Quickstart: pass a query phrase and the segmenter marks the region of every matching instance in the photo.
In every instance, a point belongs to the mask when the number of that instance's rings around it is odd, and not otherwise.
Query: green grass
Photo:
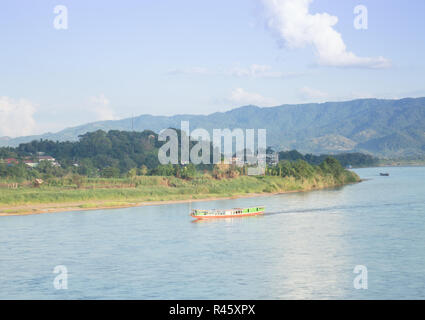
[[[1,210],[1,213],[13,214],[17,214],[28,213],[28,209],[3,209],[5,210]]]
[[[103,202],[101,203],[87,203],[77,206],[80,208],[87,209],[91,209],[101,207],[118,207],[127,206],[131,204],[130,202]]]
[[[268,193],[294,191],[304,191],[335,186],[360,181],[356,174],[345,170],[343,175],[337,179],[329,175],[305,179],[285,178],[273,176],[243,176],[231,179],[216,180],[208,176],[199,177],[192,180],[185,180],[172,177],[164,177],[146,176],[133,179],[87,179],[82,188],[79,189],[72,185],[52,186],[43,186],[39,188],[34,188],[30,186],[21,186],[17,189],[0,188],[0,207],[30,204],[85,202],[79,207],[90,208],[100,205],[91,203],[95,201],[108,201],[101,206],[121,206],[130,203],[149,201],[165,201],[237,196],[253,193]]]

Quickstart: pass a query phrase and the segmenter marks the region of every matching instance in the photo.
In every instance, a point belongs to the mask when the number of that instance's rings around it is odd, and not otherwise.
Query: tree
[[[324,171],[323,172],[332,174],[337,177],[342,174],[344,170],[339,161],[334,158],[330,157],[328,157],[320,164],[320,168]]]
[[[120,170],[118,168],[114,167],[106,167],[108,168],[104,168],[101,172],[101,176],[104,178],[118,178],[120,175]]]
[[[194,164],[190,163],[182,168],[180,174],[181,178],[186,179],[191,179],[195,177],[196,173],[196,168]]]
[[[91,159],[82,159],[79,163],[77,169],[78,174],[90,177],[93,177],[97,176],[97,169],[94,165]]]
[[[72,183],[76,185],[78,187],[76,188],[81,188],[81,185],[82,187],[84,181],[83,177],[77,174],[73,174],[71,180],[72,178]]]
[[[148,169],[146,165],[142,165],[139,170],[139,174],[143,176],[147,175],[148,171]]]
[[[134,168],[130,169],[127,173],[127,177],[133,179],[137,176],[137,168]]]
[[[292,151],[285,151],[279,152],[279,160],[284,160],[295,161],[300,159],[304,160],[304,156],[302,154],[295,150],[290,150]]]

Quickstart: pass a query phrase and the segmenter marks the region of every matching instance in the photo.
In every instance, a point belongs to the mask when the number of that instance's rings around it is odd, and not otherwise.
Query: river
[[[295,193],[253,198],[121,209],[57,213],[25,216],[0,217],[0,299],[264,299],[425,299],[425,167],[393,167],[358,169],[354,170],[366,181],[340,188],[302,193]],[[266,205],[266,214],[262,216],[201,222],[194,222],[189,215],[189,208],[229,208]],[[356,289],[352,281],[360,275],[352,271],[358,264],[367,268],[367,289]],[[56,289],[54,285],[55,276],[65,276],[64,269],[67,273],[67,289]],[[56,266],[65,266],[59,274],[52,272]],[[381,171],[390,172],[390,177],[378,176]]]

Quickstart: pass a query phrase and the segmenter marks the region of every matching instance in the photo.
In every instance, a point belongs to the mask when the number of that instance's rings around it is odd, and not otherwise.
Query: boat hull
[[[232,215],[219,215],[201,216],[191,215],[193,218],[198,219],[219,219],[234,218],[243,217],[260,215],[264,213],[265,212],[259,212],[255,213],[242,214]]]
[[[238,209],[221,211],[221,214],[214,214],[214,210],[210,213],[205,213],[203,210],[203,214],[197,214],[193,212],[192,211],[191,217],[201,220],[206,219],[222,219],[235,218],[253,216],[260,215],[264,214],[264,208],[260,207],[262,208],[257,208],[260,210],[253,211],[249,211],[253,209]],[[235,214],[235,210],[238,211],[242,211],[240,212],[236,212]]]

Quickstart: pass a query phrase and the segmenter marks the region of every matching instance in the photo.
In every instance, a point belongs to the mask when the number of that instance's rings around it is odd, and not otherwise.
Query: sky
[[[421,0],[185,0],[127,0],[115,1],[93,0],[1,0],[0,5],[0,136],[12,137],[58,131],[68,127],[95,121],[119,119],[144,114],[164,115],[185,114],[209,114],[251,104],[265,107],[286,104],[349,100],[360,98],[385,98],[390,99],[425,96],[425,18],[425,1]]]

